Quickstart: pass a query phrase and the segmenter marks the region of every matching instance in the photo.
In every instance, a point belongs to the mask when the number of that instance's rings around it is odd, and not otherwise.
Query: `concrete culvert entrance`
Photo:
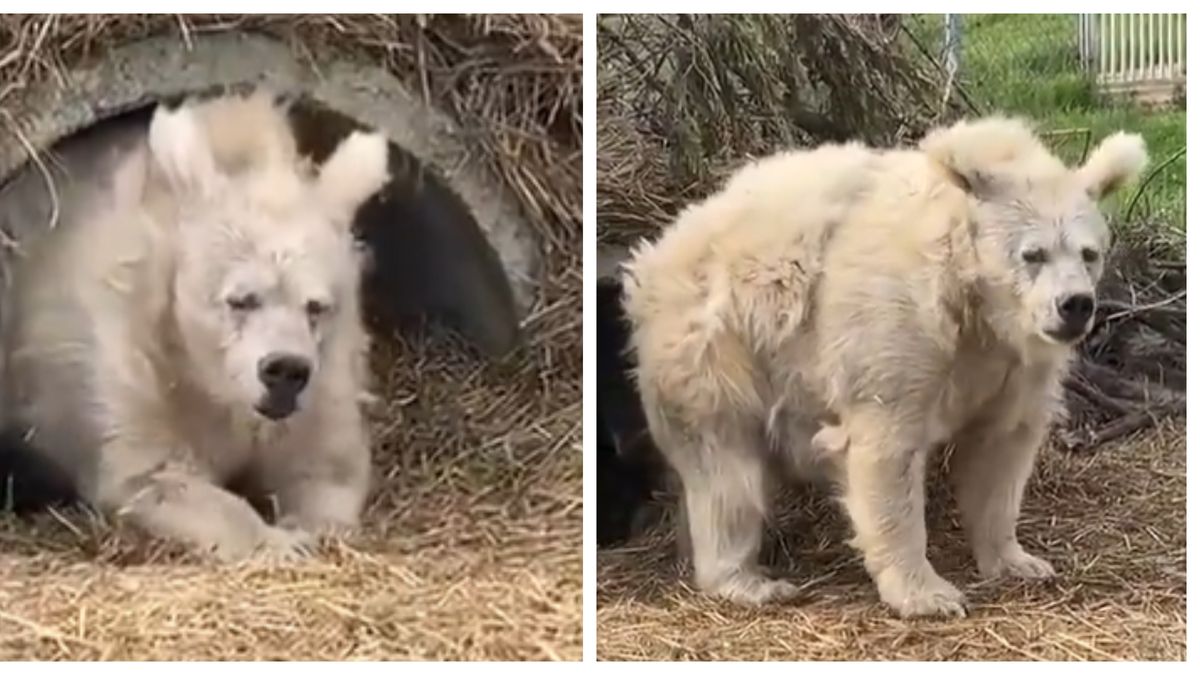
[[[24,97],[23,127],[0,137],[0,224],[4,229],[7,257],[42,224],[51,224],[60,202],[50,182],[55,171],[79,171],[70,165],[71,146],[86,143],[90,152],[102,152],[106,143],[121,143],[145,128],[155,103],[263,85],[288,99],[300,151],[320,161],[354,128],[378,128],[390,138],[389,185],[360,211],[354,224],[372,259],[364,280],[364,298],[373,327],[385,332],[424,316],[449,326],[490,356],[502,356],[517,344],[519,322],[531,305],[539,260],[528,224],[523,221],[512,195],[471,158],[460,140],[462,133],[448,117],[416,99],[391,75],[374,67],[333,60],[320,76],[297,61],[288,47],[266,37],[221,34],[196,38],[190,53],[182,53],[174,40],[152,39],[118,49],[98,65],[69,74],[67,88],[55,87]]]

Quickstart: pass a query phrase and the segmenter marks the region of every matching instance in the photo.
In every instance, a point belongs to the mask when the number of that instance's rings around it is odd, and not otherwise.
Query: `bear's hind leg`
[[[753,436],[748,434],[722,434],[723,438],[714,437],[699,441],[700,447],[688,448],[687,461],[675,463],[684,487],[684,504],[696,583],[702,591],[742,604],[754,606],[793,598],[799,590],[789,582],[769,579],[759,566],[758,561],[768,500],[768,482],[765,452],[753,444]]]

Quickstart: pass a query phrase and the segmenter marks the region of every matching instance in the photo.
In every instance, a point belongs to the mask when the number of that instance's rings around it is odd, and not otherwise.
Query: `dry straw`
[[[1018,532],[1028,548],[1053,562],[1061,576],[1049,582],[979,581],[944,479],[933,476],[928,518],[931,563],[968,594],[968,617],[954,620],[900,620],[882,605],[860,560],[844,542],[851,535],[846,521],[828,495],[815,490],[790,491],[777,498],[768,554],[770,565],[806,589],[798,601],[755,611],[704,598],[691,590],[676,559],[671,528],[664,524],[620,549],[603,551],[598,558],[598,655],[599,659],[761,660],[1181,660],[1186,657],[1185,425],[1168,422],[1157,429],[1134,437],[1086,459],[1055,452],[1045,454],[1031,482]]]

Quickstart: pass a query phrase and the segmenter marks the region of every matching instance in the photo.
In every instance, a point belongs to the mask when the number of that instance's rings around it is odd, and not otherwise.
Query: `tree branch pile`
[[[1149,237],[1136,230],[1118,238],[1105,280],[1101,283],[1096,327],[1085,343],[1066,384],[1069,419],[1054,435],[1058,446],[1069,451],[1086,451],[1156,424],[1161,419],[1186,415],[1186,270],[1182,244]]]
[[[601,241],[626,244],[665,225],[683,204],[709,193],[728,172],[747,159],[782,148],[858,139],[877,145],[891,145],[919,137],[931,124],[961,112],[958,101],[944,101],[942,76],[930,62],[911,56],[898,34],[899,22],[892,15],[636,15],[600,17],[598,24],[598,209]]]

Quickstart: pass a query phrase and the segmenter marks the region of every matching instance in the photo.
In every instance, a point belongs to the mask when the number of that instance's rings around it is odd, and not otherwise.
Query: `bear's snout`
[[[1066,329],[1073,332],[1082,332],[1092,318],[1095,308],[1095,298],[1090,294],[1076,293],[1059,300],[1058,305],[1058,311]]]
[[[1095,312],[1096,303],[1094,295],[1090,293],[1072,293],[1061,297],[1055,302],[1058,318],[1058,325],[1051,329],[1045,330],[1045,334],[1055,342],[1066,344],[1073,344],[1085,336],[1091,327]]]
[[[310,378],[312,369],[310,361],[306,357],[285,353],[273,352],[260,360],[258,366],[259,379],[266,386],[268,398],[280,400],[294,399],[306,386]]]

